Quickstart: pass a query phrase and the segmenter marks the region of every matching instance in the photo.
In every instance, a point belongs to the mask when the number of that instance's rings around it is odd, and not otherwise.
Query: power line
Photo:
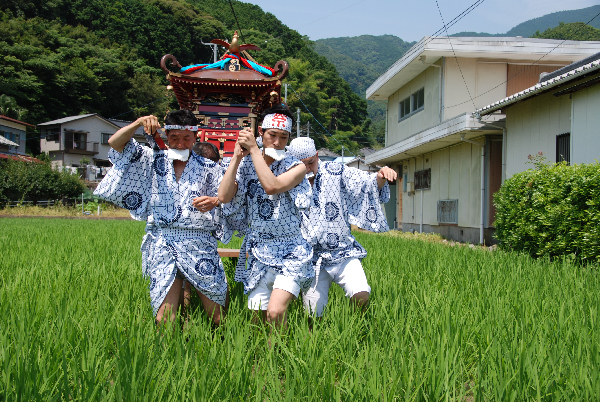
[[[312,117],[325,131],[332,138],[340,145],[343,147],[345,146],[339,142],[318,120],[308,108],[303,101],[299,95],[291,85],[288,85],[289,89],[290,87],[294,93],[298,98],[306,110]],[[356,157],[356,155],[349,150],[352,155]]]
[[[508,78],[503,82],[490,89],[487,91],[475,96],[474,98],[471,98],[471,101],[488,93],[507,83],[510,80],[514,78],[534,66],[550,53],[555,50],[569,39],[565,39],[538,59],[531,64],[527,66],[520,71]],[[577,30],[573,33],[575,34],[582,30],[584,26],[586,26],[596,18],[600,16],[600,12],[591,19]],[[468,100],[449,106],[445,106],[444,109],[450,108],[462,105],[469,102]]]
[[[466,89],[475,109],[476,109],[476,107],[467,84],[458,59],[455,52],[452,42],[449,37],[448,31],[442,15],[441,10],[439,6],[438,0],[435,0],[438,11],[445,29],[446,34],[448,37],[448,41],[451,47],[454,56],[458,67]]]
[[[229,0],[229,4],[231,8],[237,26],[240,33],[240,38],[242,39],[242,43],[245,43],[241,28],[238,21],[237,16],[233,7],[231,0]]]

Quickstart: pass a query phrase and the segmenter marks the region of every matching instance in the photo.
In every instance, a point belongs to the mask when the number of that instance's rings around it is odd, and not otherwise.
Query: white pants
[[[259,281],[255,288],[248,294],[248,308],[252,310],[267,310],[271,294],[274,289],[281,289],[293,294],[296,298],[300,291],[300,286],[298,282],[290,277],[279,273],[275,269],[269,268],[263,277]]]
[[[360,259],[352,258],[334,265],[322,266],[318,275],[313,281],[309,290],[302,294],[304,307],[309,313],[314,314],[318,317],[322,316],[325,308],[328,302],[328,294],[332,281],[341,286],[345,293],[346,297],[351,297],[360,292],[371,292],[371,288],[368,284]]]

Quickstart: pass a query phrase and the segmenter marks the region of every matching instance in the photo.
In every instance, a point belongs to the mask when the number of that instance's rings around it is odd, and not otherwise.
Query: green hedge
[[[9,202],[23,201],[57,200],[66,197],[70,198],[78,196],[86,189],[78,177],[67,172],[60,172],[53,170],[49,162],[38,163],[10,160],[0,161],[0,203],[5,204]]]
[[[496,235],[503,249],[527,252],[534,257],[547,256],[551,258],[559,256],[571,256],[580,262],[600,262],[600,163],[569,166],[565,163],[547,164],[542,156],[531,158],[535,168],[517,174],[505,181],[500,190],[495,196],[496,214]]]

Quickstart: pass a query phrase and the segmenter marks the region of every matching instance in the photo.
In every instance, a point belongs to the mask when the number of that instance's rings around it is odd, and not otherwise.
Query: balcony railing
[[[91,154],[95,154],[99,153],[99,142],[74,141],[70,142],[65,142],[65,151],[68,153],[80,153],[85,154],[89,153]]]

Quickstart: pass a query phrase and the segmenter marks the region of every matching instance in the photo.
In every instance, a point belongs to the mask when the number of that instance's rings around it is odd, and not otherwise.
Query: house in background
[[[0,115],[0,157],[6,158],[17,155],[26,156],[26,131],[27,127],[34,127],[34,125],[30,124],[2,115]]]
[[[322,148],[317,151],[319,159],[323,161],[332,161],[340,156],[326,148]]]
[[[113,166],[108,159],[109,146],[108,139],[120,128],[131,122],[106,119],[96,114],[84,114],[86,115],[72,116],[37,124],[41,134],[40,147],[41,151],[49,154],[52,160],[52,164],[57,168],[70,168],[87,167],[87,179],[91,181],[100,180],[106,172],[106,168]],[[134,138],[143,145],[146,141],[141,126],[135,133]],[[85,157],[90,161],[86,166],[81,166],[81,162]]]
[[[397,169],[399,176],[396,192],[396,208],[387,217],[405,231],[436,232],[447,238],[472,243],[493,243],[494,222],[493,195],[499,188],[503,180],[504,130],[504,114],[490,114],[485,121],[480,121],[472,115],[476,110],[530,87],[538,82],[540,74],[552,72],[600,51],[600,42],[581,42],[513,37],[509,38],[493,37],[425,37],[409,50],[367,89],[366,98],[387,103],[385,147],[365,157],[368,164],[387,165]]]
[[[505,158],[503,162],[507,178],[532,167],[526,164],[529,156],[541,152],[549,163],[565,161],[572,164],[593,163],[600,160],[600,52],[585,59],[540,77],[540,82],[531,87],[477,110],[476,113],[485,119],[501,112],[506,116],[506,129]]]

